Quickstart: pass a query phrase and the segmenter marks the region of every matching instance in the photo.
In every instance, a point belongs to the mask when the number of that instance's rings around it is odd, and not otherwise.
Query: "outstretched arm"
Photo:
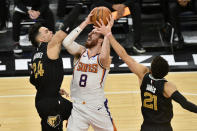
[[[168,98],[170,98],[170,97],[175,101],[180,104],[183,108],[192,112],[197,113],[197,105],[194,104],[189,101],[179,92],[174,84],[170,82],[166,82],[164,86],[164,96]]]
[[[109,40],[110,43],[115,51],[126,64],[128,65],[129,69],[139,77],[140,83],[141,85],[141,82],[145,74],[146,73],[150,70],[149,69],[141,64],[137,63],[134,59],[130,57],[122,46],[118,43],[114,37],[111,32],[111,28],[113,24],[113,20],[114,21],[112,17],[110,17],[110,21],[109,21],[107,26],[100,26],[100,28],[96,27],[94,28],[96,29],[98,33],[102,33],[102,34],[107,36]],[[98,21],[97,24],[99,24]]]
[[[103,36],[104,34],[104,40],[102,45],[101,52],[99,56],[99,61],[101,66],[108,69],[110,68],[111,61],[110,56],[110,46],[108,36],[110,35],[105,32],[101,32],[104,30],[105,30],[105,28],[111,29],[111,28],[113,25],[113,23],[109,23],[109,20],[108,21],[109,24],[106,26],[104,24],[102,20],[100,20],[100,24],[97,20],[97,23],[99,27],[100,28],[96,27],[95,26],[96,30],[95,28],[94,31],[102,34]]]
[[[136,62],[133,58],[129,56],[125,50],[117,41],[112,34],[109,38],[110,42],[112,46],[115,51],[120,57],[128,66],[131,71],[137,75],[140,81],[140,85],[141,83],[141,82],[144,76],[148,71],[149,73],[149,69],[143,65],[138,63],[139,62]]]
[[[110,67],[111,62],[110,55],[110,46],[109,41],[106,35],[104,38],[104,39],[102,47],[101,52],[99,56],[99,59],[100,65],[107,69],[111,68]]]
[[[83,51],[84,53],[85,48],[84,47],[80,45],[75,42],[74,41],[85,27],[89,24],[91,24],[90,17],[92,16],[92,12],[94,11],[91,11],[87,18],[76,28],[63,40],[63,45],[67,50],[69,53],[75,56],[80,55]]]
[[[55,59],[59,58],[59,54],[61,49],[61,46],[62,42],[67,35],[72,29],[74,25],[75,24],[73,24],[75,20],[77,20],[78,17],[82,8],[82,6],[80,5],[76,5],[69,14],[67,18],[64,21],[64,26],[57,32],[55,34],[52,39],[49,43],[47,47],[47,56],[51,59]]]

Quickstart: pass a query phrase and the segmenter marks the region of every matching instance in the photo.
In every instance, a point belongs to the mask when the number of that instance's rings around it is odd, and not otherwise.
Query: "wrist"
[[[112,34],[113,33],[109,32],[104,36],[108,37],[112,35]]]

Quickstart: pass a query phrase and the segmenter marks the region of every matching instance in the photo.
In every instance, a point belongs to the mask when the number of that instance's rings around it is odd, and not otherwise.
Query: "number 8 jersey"
[[[170,123],[171,120],[173,116],[172,105],[171,98],[167,98],[163,96],[165,82],[168,82],[164,79],[156,79],[149,73],[147,73],[144,77],[140,89],[141,87],[141,94],[142,108],[141,106],[142,113],[144,120],[145,123],[160,124],[165,124]]]
[[[94,56],[90,57],[88,55],[88,50],[87,50],[83,53],[82,53],[81,57],[76,63],[74,67],[72,83],[71,84],[71,97],[73,101],[84,101],[88,103],[95,103],[95,102],[99,103],[103,103],[106,99],[104,93],[104,85],[106,77],[109,71],[109,70],[102,68],[102,66],[99,61],[99,56],[98,54]]]

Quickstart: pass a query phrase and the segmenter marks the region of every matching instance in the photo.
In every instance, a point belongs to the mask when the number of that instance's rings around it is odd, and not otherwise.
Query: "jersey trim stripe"
[[[97,63],[99,64],[101,68],[105,69],[101,63],[100,62],[99,56],[100,58],[99,54],[97,58]]]
[[[74,64],[74,70],[75,68],[75,67],[78,63],[83,55],[86,51],[85,49],[85,51],[81,53],[80,57],[78,59]]]
[[[106,69],[103,69],[103,71],[101,80],[100,84],[102,88],[102,83],[104,79],[106,71]]]
[[[114,131],[117,131],[116,127],[113,120],[111,116],[111,114],[108,107],[108,100],[106,99],[104,103],[104,105],[109,116],[113,126]]]

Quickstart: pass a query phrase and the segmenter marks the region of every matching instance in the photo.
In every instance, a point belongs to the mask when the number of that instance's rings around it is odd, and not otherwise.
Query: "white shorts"
[[[71,114],[71,115],[68,120],[67,131],[88,131],[88,129],[90,125],[93,127],[94,131],[116,131],[116,129],[113,123],[107,104],[107,99],[101,106],[101,104],[96,106],[92,104],[84,103],[77,103],[73,102],[73,108]]]

